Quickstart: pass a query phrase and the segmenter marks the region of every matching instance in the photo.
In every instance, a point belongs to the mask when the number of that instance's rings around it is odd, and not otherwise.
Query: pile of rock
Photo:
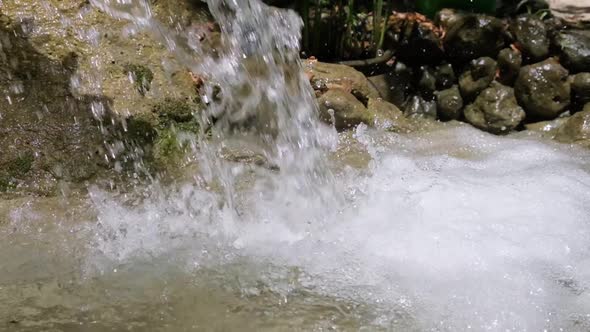
[[[525,125],[572,115],[583,110],[590,100],[590,30],[568,26],[558,19],[543,19],[534,15],[524,15],[507,19],[478,14],[472,14],[443,10],[437,17],[436,23],[445,31],[440,49],[443,53],[431,52],[433,57],[408,57],[408,50],[395,50],[398,59],[389,65],[371,69],[384,70],[384,74],[366,78],[359,72],[346,66],[307,61],[312,84],[318,95],[323,119],[335,122],[337,128],[344,129],[362,122],[372,125],[380,117],[392,117],[391,112],[385,115],[376,114],[370,107],[372,99],[378,98],[390,104],[389,109],[396,109],[395,121],[402,122],[399,114],[403,113],[406,118],[419,117],[443,120],[463,120],[483,130],[496,134],[505,134],[515,130],[525,129]],[[426,40],[412,44],[427,44]],[[420,38],[420,34],[413,34],[414,38]]]

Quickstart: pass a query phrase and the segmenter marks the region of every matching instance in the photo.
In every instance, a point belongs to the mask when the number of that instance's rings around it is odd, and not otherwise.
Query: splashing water
[[[406,136],[368,130],[362,126],[334,141],[334,132],[316,122],[314,99],[302,75],[297,53],[301,21],[292,13],[272,9],[256,1],[209,1],[211,12],[222,27],[224,48],[219,56],[209,56],[186,36],[166,29],[153,19],[147,2],[92,0],[95,6],[153,32],[188,67],[207,76],[203,97],[208,103],[200,122],[204,124],[195,155],[201,160],[204,182],[220,181],[224,190],[221,205],[218,193],[194,183],[159,189],[154,183],[152,197],[139,200],[117,196],[92,188],[89,201],[63,206],[54,201],[50,208],[28,202],[9,209],[10,226],[0,228],[0,281],[0,313],[9,313],[26,328],[45,327],[67,330],[111,330],[115,329],[172,331],[183,330],[259,330],[540,331],[586,331],[590,329],[590,154],[586,151],[524,137],[495,137],[463,125],[444,124],[419,134]],[[275,168],[238,165],[219,159],[220,150],[233,141],[246,141],[257,147]],[[333,161],[326,158],[327,150],[335,144],[343,148],[332,153]],[[367,167],[349,167],[356,160],[369,160]],[[205,138],[207,127],[212,130],[212,139]]]
[[[202,99],[207,106],[200,115],[201,129],[199,150],[194,152],[201,160],[206,181],[220,180],[230,206],[233,200],[234,175],[219,159],[219,151],[230,142],[237,140],[250,142],[259,148],[269,164],[289,176],[273,182],[277,197],[317,195],[319,199],[333,198],[334,193],[322,193],[317,191],[317,184],[330,182],[330,175],[325,165],[324,157],[326,148],[333,144],[335,138],[332,130],[319,124],[313,92],[303,73],[299,56],[299,44],[302,21],[294,12],[275,9],[255,0],[226,1],[208,0],[209,9],[221,29],[223,46],[219,56],[208,55],[199,42],[181,33],[165,29],[152,16],[150,8],[146,1],[140,0],[121,3],[108,0],[92,0],[93,4],[114,16],[132,21],[140,28],[147,29],[165,43],[178,60],[194,72],[205,76],[205,85],[202,90]],[[207,129],[212,129],[213,140],[207,138]],[[292,189],[299,193],[289,193]],[[288,181],[294,178],[297,182]]]

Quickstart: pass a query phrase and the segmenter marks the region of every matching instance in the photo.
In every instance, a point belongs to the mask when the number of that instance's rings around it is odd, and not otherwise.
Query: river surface
[[[217,195],[190,180],[150,189],[159,194],[143,198],[91,188],[89,194],[71,198],[19,199],[0,202],[0,328],[9,331],[320,331],[332,330],[437,331],[586,331],[590,330],[590,157],[588,151],[524,136],[495,137],[464,125],[448,123],[419,134],[401,135],[363,130],[340,135],[338,150],[332,151],[329,164],[342,195],[333,206],[322,206],[316,197],[277,200],[263,182],[278,172],[257,166],[229,163],[237,176],[236,208],[222,208]]]

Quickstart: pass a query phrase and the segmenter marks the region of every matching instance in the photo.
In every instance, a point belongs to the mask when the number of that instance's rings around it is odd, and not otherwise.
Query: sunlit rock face
[[[155,158],[164,155],[162,146],[168,145],[173,133],[167,128],[171,125],[190,131],[197,130],[191,112],[196,110],[195,87],[188,70],[172,58],[163,45],[127,22],[115,19],[93,7],[88,1],[80,0],[57,1],[13,0],[0,2],[0,162],[0,194],[17,195],[25,194],[48,195],[67,193],[70,189],[83,188],[86,182],[105,175],[118,175],[122,170],[134,172],[142,156],[149,156],[151,151],[157,151]],[[165,18],[169,24],[177,24],[179,28],[192,23],[192,30],[198,30],[203,14],[199,6],[183,0],[161,2],[153,7],[154,15]],[[169,141],[158,140],[158,133]]]

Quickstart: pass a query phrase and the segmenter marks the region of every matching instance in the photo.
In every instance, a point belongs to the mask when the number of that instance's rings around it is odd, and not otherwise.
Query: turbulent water
[[[94,4],[170,42],[170,51],[196,72],[207,72],[210,79],[203,96],[211,102],[201,121],[205,124],[214,116],[211,140],[202,133],[195,154],[199,160],[194,180],[168,186],[157,183],[145,184],[149,197],[91,189],[87,198],[23,199],[0,203],[0,257],[0,329],[22,331],[169,331],[352,330],[435,331],[590,331],[590,152],[525,136],[495,137],[462,124],[441,124],[419,134],[405,135],[368,130],[362,126],[340,137],[317,122],[312,95],[300,70],[297,55],[299,20],[293,13],[277,12],[255,1],[210,2],[213,15],[220,21],[227,48],[221,57],[196,57],[176,46],[180,37],[161,27],[151,18],[149,8],[104,0],[93,0]],[[235,140],[255,147],[273,167],[233,163],[218,157],[219,151]],[[222,96],[215,98],[215,87],[221,87]],[[191,50],[201,56],[198,44]],[[266,121],[246,121],[253,116]]]

